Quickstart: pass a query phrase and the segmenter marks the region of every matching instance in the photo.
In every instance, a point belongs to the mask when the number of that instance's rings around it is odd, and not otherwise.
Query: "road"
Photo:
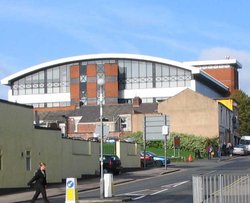
[[[192,175],[217,174],[250,174],[250,156],[246,156],[244,157],[235,157],[229,160],[219,162],[216,160],[206,160],[196,161],[192,163],[181,163],[175,164],[171,167],[181,168],[181,170],[172,174],[168,174],[149,178],[141,179],[136,181],[130,182],[120,185],[115,186],[115,196],[126,196],[131,197],[132,201],[137,202],[156,202],[179,203],[192,203],[193,200],[192,195]],[[99,197],[99,190],[90,191],[82,192],[78,195],[80,199],[97,198]],[[57,203],[66,201],[64,196],[62,197],[56,197],[51,199],[51,203]]]

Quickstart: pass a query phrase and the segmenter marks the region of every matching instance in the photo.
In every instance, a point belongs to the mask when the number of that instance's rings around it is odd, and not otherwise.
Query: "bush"
[[[218,137],[214,138],[210,138],[199,136],[192,135],[188,134],[178,133],[171,133],[167,140],[167,149],[174,149],[174,137],[179,135],[180,139],[180,150],[183,151],[196,152],[194,151],[198,149],[201,153],[204,152],[207,146],[212,145],[215,150],[219,145],[218,142]],[[150,148],[163,149],[164,149],[164,142],[163,140],[161,141],[147,141],[146,145]],[[143,144],[143,133],[141,132],[137,132],[129,135],[128,137],[131,137],[135,139],[137,143],[142,144]]]

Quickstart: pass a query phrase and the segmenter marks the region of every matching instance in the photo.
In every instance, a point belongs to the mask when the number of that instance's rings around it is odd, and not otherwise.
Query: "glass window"
[[[53,81],[54,82],[59,82],[60,76],[59,67],[56,67],[52,69]]]
[[[126,69],[126,74],[127,78],[131,78],[132,76],[131,63],[131,61],[129,60],[125,60],[124,64]]]
[[[32,79],[33,83],[39,83],[39,75],[40,74],[36,73],[34,75],[33,73]]]
[[[28,94],[32,94],[32,89],[31,88],[27,88],[25,92],[25,94],[30,95]]]
[[[152,74],[153,68],[153,64],[149,62],[147,62],[147,77],[152,77],[153,75]]]
[[[139,66],[138,61],[132,61],[132,77],[139,77]]]
[[[156,77],[161,77],[162,75],[161,69],[161,65],[160,64],[156,64],[155,67]]]

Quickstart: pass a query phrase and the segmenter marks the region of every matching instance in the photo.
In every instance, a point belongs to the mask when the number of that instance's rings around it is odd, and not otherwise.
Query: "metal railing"
[[[192,179],[193,183],[193,203],[250,203],[250,175],[234,175],[227,174],[223,175],[212,175],[196,176],[194,175]]]

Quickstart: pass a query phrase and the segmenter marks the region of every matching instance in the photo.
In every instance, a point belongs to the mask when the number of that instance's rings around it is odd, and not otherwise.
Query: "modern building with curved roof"
[[[238,88],[238,69],[242,67],[237,60],[233,59],[206,61],[181,62],[150,56],[131,54],[115,54],[101,54],[83,55],[59,59],[36,65],[28,68],[2,79],[1,83],[10,87],[8,95],[8,100],[14,102],[32,105],[36,108],[43,109],[51,108],[66,109],[74,108],[80,105],[94,105],[99,104],[100,89],[97,82],[100,78],[104,79],[103,94],[104,92],[104,104],[130,103],[134,97],[140,97],[143,103],[151,103],[161,101],[173,96],[187,88],[189,88],[211,98],[221,98],[229,96],[231,91]]]

